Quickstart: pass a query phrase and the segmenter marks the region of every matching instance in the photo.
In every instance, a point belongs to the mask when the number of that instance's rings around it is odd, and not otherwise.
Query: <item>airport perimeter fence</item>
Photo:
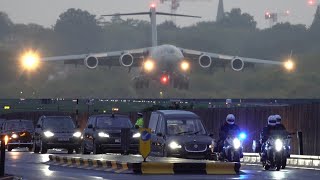
[[[296,104],[285,106],[252,107],[217,108],[197,110],[191,110],[200,116],[208,131],[214,134],[214,138],[218,141],[219,129],[225,121],[225,117],[230,113],[236,114],[236,122],[242,130],[246,132],[248,136],[244,144],[245,152],[252,152],[252,141],[257,139],[262,129],[267,123],[267,117],[272,114],[278,114],[282,116],[283,122],[289,132],[295,133],[299,131],[303,133],[303,146],[305,155],[320,155],[320,103],[311,103],[307,104]],[[17,113],[10,113],[1,115],[0,118],[11,119],[15,119],[20,118],[33,120],[35,123],[41,115],[69,115],[76,119],[82,130],[85,126],[89,115],[86,113],[81,113],[77,116],[74,112],[70,113],[62,112],[19,112]],[[297,134],[292,136],[291,149],[292,154],[299,154],[299,148]],[[136,112],[129,113],[129,116],[133,123],[135,123],[137,116]],[[150,112],[145,113],[145,126],[147,126],[149,122]]]

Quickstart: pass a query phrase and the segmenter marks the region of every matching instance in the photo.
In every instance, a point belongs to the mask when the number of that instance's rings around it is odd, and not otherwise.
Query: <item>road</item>
[[[279,171],[265,171],[259,166],[243,165],[241,169],[241,175],[168,175],[145,175],[123,174],[118,174],[89,170],[84,170],[80,169],[46,165],[44,162],[49,161],[48,154],[43,155],[41,154],[35,154],[25,151],[15,151],[11,152],[6,152],[6,173],[15,175],[22,178],[24,180],[40,180],[47,179],[62,180],[89,179],[87,180],[117,179],[144,180],[157,179],[161,180],[166,179],[168,180],[175,179],[194,180],[199,179],[298,179],[318,179],[320,176],[320,170],[314,170],[290,168]],[[54,152],[52,153],[59,154],[64,152]]]

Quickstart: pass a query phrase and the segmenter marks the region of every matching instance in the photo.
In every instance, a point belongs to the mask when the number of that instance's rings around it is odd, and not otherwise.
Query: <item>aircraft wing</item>
[[[116,66],[122,66],[119,62],[120,57],[125,54],[129,54],[132,55],[133,59],[133,66],[138,66],[143,58],[143,57],[149,50],[149,48],[143,48],[139,49],[136,49],[119,51],[115,51],[99,53],[92,53],[75,55],[57,56],[49,57],[45,57],[41,58],[41,61],[48,62],[63,62],[66,64],[73,64],[84,65],[85,63],[85,59],[89,58],[90,57],[94,57],[98,59],[99,65]]]
[[[208,56],[209,57],[213,59],[211,60],[217,60],[220,62],[213,62],[218,64],[223,65],[227,64],[231,62],[235,59],[239,59],[243,61],[244,64],[265,64],[276,65],[285,66],[285,62],[269,60],[267,60],[252,58],[243,57],[233,56],[221,54],[206,52],[204,52],[193,50],[188,49],[180,48],[185,57],[196,60],[199,60],[200,57],[204,55]]]

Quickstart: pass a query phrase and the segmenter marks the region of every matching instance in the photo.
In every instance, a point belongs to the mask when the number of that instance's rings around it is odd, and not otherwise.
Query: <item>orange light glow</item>
[[[40,57],[39,54],[33,51],[28,51],[22,55],[21,60],[21,64],[23,69],[28,70],[32,70],[30,71],[37,69],[39,66],[40,61]]]
[[[144,66],[143,66],[145,71],[149,72],[153,71],[155,66],[154,61],[150,60],[148,60],[144,62]]]
[[[186,71],[190,69],[190,65],[189,62],[185,61],[182,61],[180,65],[180,68],[184,71]]]
[[[286,70],[291,71],[295,68],[295,65],[293,61],[289,59],[288,61],[284,62],[284,66]]]
[[[7,135],[4,137],[5,145],[7,145],[8,144],[9,138]]]

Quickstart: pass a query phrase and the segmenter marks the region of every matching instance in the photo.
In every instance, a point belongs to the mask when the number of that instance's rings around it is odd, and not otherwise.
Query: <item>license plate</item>
[[[69,138],[58,138],[58,141],[69,141]]]
[[[116,143],[120,143],[121,142],[120,139],[115,139],[115,140]]]

